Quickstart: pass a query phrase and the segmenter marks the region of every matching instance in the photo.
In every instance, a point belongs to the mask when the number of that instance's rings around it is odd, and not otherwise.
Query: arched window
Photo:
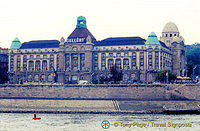
[[[48,81],[51,82],[53,81],[53,75],[49,74],[51,75],[48,75]]]
[[[126,81],[128,80],[128,75],[126,74],[123,75],[123,80]]]
[[[34,62],[33,61],[29,61],[29,70],[34,70]]]
[[[32,75],[28,75],[28,82],[32,82]]]
[[[152,74],[149,74],[149,81],[152,81]]]
[[[41,70],[40,61],[38,59],[35,63],[35,70],[38,70],[36,71]]]
[[[77,47],[73,47],[72,49],[73,51],[77,51]]]
[[[115,63],[117,67],[121,69],[121,59],[116,59]]]
[[[40,77],[41,81],[41,82],[45,82],[46,77],[44,76],[46,75],[41,75],[41,79]]]
[[[114,60],[112,59],[108,59],[108,68],[112,67],[114,64]]]
[[[44,60],[42,62],[42,70],[48,70],[47,67],[47,62],[48,61]]]
[[[142,74],[140,74],[140,80],[143,81],[144,81],[144,75]]]
[[[84,46],[82,46],[80,50],[83,51],[85,50]]]
[[[35,78],[35,82],[38,82],[39,80],[39,76],[37,75],[36,74],[34,80]]]
[[[123,66],[125,70],[129,69],[129,59],[124,59],[123,62]]]

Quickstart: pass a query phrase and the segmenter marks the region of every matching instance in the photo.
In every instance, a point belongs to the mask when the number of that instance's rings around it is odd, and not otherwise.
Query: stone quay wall
[[[3,86],[3,84],[0,88],[0,112],[25,112],[32,113],[30,112],[39,113],[74,113],[80,112],[99,113],[99,112],[106,113],[116,113],[120,112],[125,113],[163,113],[164,110],[200,110],[200,85],[86,85],[84,86],[76,85],[15,85]]]
[[[89,85],[85,86],[71,85],[72,86],[67,85],[63,85],[55,86],[49,85],[35,86],[37,85],[31,86],[26,85],[22,86],[17,86],[1,87],[0,90],[0,98],[7,97],[11,97],[42,98],[62,98],[69,99],[73,98],[80,99],[124,99],[145,100],[165,100],[166,98],[166,86],[155,86],[141,85],[136,86],[118,85]]]
[[[8,97],[17,98],[52,98],[73,99],[81,99],[112,100],[121,100],[119,99],[126,100],[160,100],[183,99],[200,100],[200,85],[196,84],[185,85],[187,84],[178,85],[172,84],[174,85],[83,85],[85,86],[77,85],[13,85],[5,86],[1,85],[0,88],[0,98],[10,98]]]

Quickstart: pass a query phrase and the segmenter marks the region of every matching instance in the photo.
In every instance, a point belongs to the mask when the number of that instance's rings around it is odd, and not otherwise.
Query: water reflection
[[[101,126],[101,122],[105,120],[109,121],[111,125],[109,129],[110,130],[123,130],[127,131],[136,130],[145,130],[149,131],[154,130],[152,131],[159,130],[166,130],[164,131],[173,130],[178,130],[182,131],[187,130],[198,131],[200,128],[200,115],[177,115],[145,114],[92,114],[37,114],[38,117],[41,117],[41,120],[33,120],[33,114],[29,114],[1,113],[0,116],[1,117],[0,122],[0,130],[4,130],[8,131],[13,130],[42,130],[40,131],[47,130],[71,130],[76,131],[82,130],[89,131],[93,131],[104,130]],[[131,123],[135,121],[140,123],[155,122],[161,123],[164,122],[170,122],[185,123],[187,122],[192,123],[192,128],[187,127],[183,128],[161,127],[160,128],[146,127],[142,128],[138,127],[130,127],[132,128],[124,127],[119,127],[121,126],[116,127],[114,126],[114,122],[124,122]]]

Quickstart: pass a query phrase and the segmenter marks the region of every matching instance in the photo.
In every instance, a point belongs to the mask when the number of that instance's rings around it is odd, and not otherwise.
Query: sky
[[[85,16],[87,21],[87,27],[97,40],[101,40],[110,37],[129,37],[138,36],[146,39],[152,31],[156,33],[159,39],[166,23],[170,21],[175,23],[179,29],[180,35],[184,37],[185,41],[185,44],[193,44],[196,42],[200,42],[200,37],[199,33],[200,29],[200,0],[0,0],[0,47],[9,48],[15,37],[18,37],[21,43],[34,40],[60,40],[61,37],[67,38],[75,28],[78,15],[79,16]]]

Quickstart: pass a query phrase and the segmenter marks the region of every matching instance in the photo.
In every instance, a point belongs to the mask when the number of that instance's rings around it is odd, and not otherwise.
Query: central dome
[[[172,22],[168,22],[165,26],[162,32],[165,33],[179,33],[178,27]]]

